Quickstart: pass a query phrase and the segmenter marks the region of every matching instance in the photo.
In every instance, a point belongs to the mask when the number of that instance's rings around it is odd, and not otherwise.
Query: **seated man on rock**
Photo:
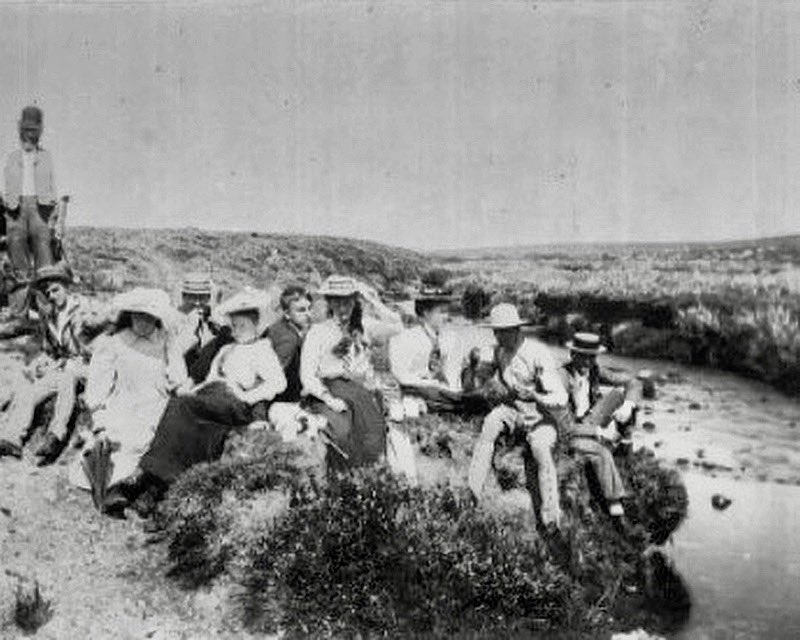
[[[265,335],[271,341],[273,348],[284,371],[287,383],[286,389],[276,397],[269,410],[269,420],[285,440],[292,440],[301,432],[307,430],[314,431],[325,424],[319,417],[306,411],[301,407],[300,354],[304,339],[311,325],[311,309],[312,299],[310,293],[301,285],[290,285],[283,290],[280,297],[281,318],[268,327]]]
[[[566,427],[570,448],[577,454],[588,460],[593,466],[611,516],[621,517],[625,514],[621,501],[626,494],[609,446],[619,437],[619,430],[632,426],[636,419],[637,403],[640,396],[640,383],[634,378],[599,365],[596,356],[606,351],[597,334],[579,331],[566,345],[570,351],[570,360],[562,367],[562,378],[569,397],[569,420]],[[601,384],[614,387],[604,395],[601,391]]]
[[[40,465],[54,461],[66,443],[68,425],[74,409],[78,387],[85,383],[88,362],[91,354],[89,344],[91,338],[101,332],[107,321],[106,314],[86,298],[70,293],[71,276],[63,266],[53,265],[40,268],[37,273],[37,285],[46,300],[40,300],[39,307],[40,328],[42,336],[42,353],[29,365],[28,374],[32,384],[22,385],[17,389],[0,426],[0,440],[5,441],[4,449],[15,455],[19,453],[23,437],[31,427],[36,407],[51,396],[56,396],[54,411],[43,443],[36,452]]]
[[[398,381],[402,393],[405,397],[420,398],[431,412],[473,412],[485,410],[487,405],[476,395],[460,392],[459,381],[448,379],[448,372],[460,368],[461,362],[453,363],[455,349],[447,341],[442,332],[449,320],[448,308],[453,296],[441,290],[423,289],[414,302],[414,309],[420,324],[404,329],[389,341],[389,360],[391,372]]]
[[[543,526],[557,528],[560,524],[559,490],[553,451],[557,438],[557,428],[568,401],[567,393],[560,378],[557,365],[548,348],[536,339],[522,335],[521,327],[526,324],[519,316],[516,308],[512,304],[500,303],[491,310],[489,326],[493,329],[497,343],[495,354],[496,381],[503,390],[502,403],[495,407],[484,419],[481,432],[473,452],[468,478],[469,486],[476,498],[480,497],[486,476],[491,468],[496,439],[505,431],[522,429],[538,468],[538,482],[541,501],[540,516]]]

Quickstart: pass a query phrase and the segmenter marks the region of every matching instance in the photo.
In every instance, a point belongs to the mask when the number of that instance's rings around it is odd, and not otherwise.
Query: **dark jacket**
[[[286,390],[275,398],[275,402],[299,402],[301,398],[302,385],[300,379],[300,355],[303,338],[295,327],[285,318],[281,318],[267,329],[266,335],[272,343],[275,352],[284,371],[287,382]]]

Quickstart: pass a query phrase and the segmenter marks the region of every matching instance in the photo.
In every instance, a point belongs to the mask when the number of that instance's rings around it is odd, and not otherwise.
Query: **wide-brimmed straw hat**
[[[266,291],[250,287],[246,287],[218,305],[215,311],[215,315],[230,319],[231,315],[243,312],[252,311],[257,311],[259,319],[257,325],[258,332],[261,333],[266,329],[272,319],[271,309],[274,306],[272,297]]]
[[[606,347],[601,344],[601,340],[599,335],[589,332],[578,332],[574,334],[573,339],[567,342],[565,346],[571,351],[581,353],[592,355],[597,355],[606,352]]]
[[[164,328],[176,327],[179,316],[177,310],[171,305],[169,296],[166,291],[154,288],[143,288],[139,287],[117,295],[112,302],[112,316],[117,322],[122,313],[141,313],[149,315],[161,321]]]
[[[42,266],[36,270],[35,279],[36,285],[40,287],[49,282],[56,281],[65,284],[71,284],[73,280],[72,275],[68,269],[63,265],[59,264]]]
[[[507,303],[501,303],[496,305],[491,309],[488,322],[483,325],[493,329],[504,329],[520,327],[531,324],[530,322],[520,318],[517,308],[513,304]]]
[[[334,275],[330,275],[322,284],[319,291],[320,295],[328,297],[349,297],[359,294],[359,286],[357,282],[354,278],[348,276]]]

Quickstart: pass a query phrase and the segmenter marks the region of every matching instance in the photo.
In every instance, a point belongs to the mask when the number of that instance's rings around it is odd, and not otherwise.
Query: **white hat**
[[[322,283],[319,294],[323,296],[336,297],[349,297],[359,293],[359,286],[355,279],[349,276],[331,275]]]
[[[144,313],[160,320],[165,329],[176,326],[179,316],[177,310],[172,307],[169,296],[166,292],[160,289],[138,287],[131,290],[117,295],[112,302],[112,316],[116,322],[122,312]]]
[[[525,325],[530,324],[529,322],[521,319],[515,306],[509,303],[501,303],[494,306],[490,311],[489,322],[485,325],[493,329],[503,329],[519,327]]]
[[[215,315],[231,317],[230,315],[246,311],[258,311],[259,319],[257,328],[259,335],[266,329],[272,319],[271,308],[274,306],[272,297],[265,291],[247,286],[228,299],[219,304],[215,311]]]
[[[601,344],[600,336],[596,334],[588,332],[578,332],[574,334],[573,339],[567,342],[565,346],[571,351],[581,353],[592,355],[597,355],[606,352],[606,347]]]

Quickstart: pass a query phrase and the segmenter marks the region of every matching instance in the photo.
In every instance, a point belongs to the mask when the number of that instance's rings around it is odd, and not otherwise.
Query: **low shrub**
[[[14,622],[24,633],[34,633],[52,618],[53,610],[51,601],[43,597],[37,580],[31,589],[25,588],[22,584],[18,585],[15,596],[14,613]]]
[[[543,537],[529,511],[502,512],[490,499],[477,506],[467,489],[457,486],[412,487],[382,467],[361,469],[323,483],[302,453],[289,445],[274,444],[253,461],[223,461],[191,469],[170,491],[162,511],[168,535],[172,573],[189,586],[201,585],[224,571],[239,587],[236,600],[247,626],[255,632],[284,632],[288,637],[323,636],[389,636],[530,635],[550,631],[590,634],[609,627],[630,590],[642,592],[648,573],[641,553],[653,542],[661,544],[686,516],[686,493],[676,472],[664,470],[644,451],[619,460],[620,470],[632,496],[627,508],[632,529],[624,536],[616,531],[591,486],[591,475],[572,459],[561,455],[561,496],[565,519],[562,538]],[[461,469],[478,425],[458,419],[423,416],[407,425],[413,442],[429,456],[450,458]],[[523,451],[508,441],[506,454]],[[505,488],[520,487],[516,479]]]

